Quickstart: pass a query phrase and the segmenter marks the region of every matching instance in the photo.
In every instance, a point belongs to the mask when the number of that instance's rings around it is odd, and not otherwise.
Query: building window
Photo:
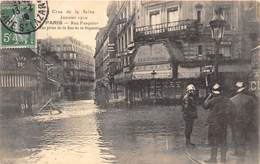
[[[131,63],[131,57],[129,55],[128,60],[128,65],[132,64]]]
[[[199,45],[198,48],[198,55],[202,55],[203,53],[203,49],[202,45]]]
[[[120,52],[120,44],[121,46],[120,41],[120,37],[117,41],[117,47]]]
[[[70,53],[70,59],[74,59],[74,54],[72,53]]]
[[[127,31],[125,34],[125,48],[127,49],[128,42]]]
[[[63,64],[65,68],[66,66],[67,68],[67,62],[65,60]]]
[[[126,65],[129,65],[129,60],[127,56],[126,59]]]
[[[227,58],[231,57],[231,46],[225,45],[224,46],[220,48],[220,54],[224,55],[222,56],[225,57],[229,57]]]
[[[124,47],[124,37],[122,35],[121,40],[121,53],[123,51]]]
[[[55,47],[52,45],[50,45],[50,51],[53,51],[51,52],[55,51]]]
[[[260,18],[260,2],[256,2],[256,16],[259,21]]]
[[[128,45],[132,40],[131,34],[132,36],[131,31],[131,27],[132,27],[131,25],[128,29]]]
[[[196,8],[195,12],[196,10],[196,18],[198,22],[201,22],[201,20],[203,5],[199,3],[195,5],[195,10]]]
[[[61,46],[59,45],[56,46],[56,51],[60,52],[61,50]]]
[[[197,21],[200,22],[201,22],[201,10],[197,10]]]
[[[231,17],[232,17],[231,11],[231,7],[226,7],[222,8],[223,10],[223,14],[224,18],[226,21],[225,31],[226,30],[228,31],[231,30],[232,26],[232,21]],[[216,9],[218,8],[214,8],[213,13],[214,16],[215,14],[215,9]]]
[[[154,11],[150,12],[150,25],[160,24],[161,22],[160,15],[160,11],[158,10],[159,11]]]
[[[178,7],[174,7],[167,9],[167,22],[171,22],[178,21],[179,20],[179,16]]]
[[[127,18],[127,8],[125,8],[124,11],[124,18]]]

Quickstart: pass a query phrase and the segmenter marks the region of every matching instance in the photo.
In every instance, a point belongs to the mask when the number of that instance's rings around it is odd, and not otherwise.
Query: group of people
[[[217,158],[218,148],[220,148],[220,157],[222,163],[226,163],[226,156],[228,148],[227,143],[227,130],[229,126],[232,133],[232,138],[234,145],[234,150],[233,155],[240,157],[239,161],[244,162],[247,148],[249,148],[251,157],[253,157],[257,164],[258,152],[258,119],[257,100],[255,96],[249,92],[247,87],[245,83],[241,81],[237,81],[235,85],[236,90],[234,97],[228,98],[223,94],[223,90],[220,84],[215,83],[211,89],[210,93],[205,100],[203,104],[204,109],[208,110],[208,116],[206,124],[208,127],[208,142],[211,148],[211,154],[209,159],[204,161],[207,163],[217,163]],[[183,98],[183,116],[185,123],[185,129],[186,147],[195,147],[195,144],[191,142],[191,136],[193,128],[194,122],[198,118],[197,105],[196,89],[193,84],[189,84],[186,88],[186,92]]]

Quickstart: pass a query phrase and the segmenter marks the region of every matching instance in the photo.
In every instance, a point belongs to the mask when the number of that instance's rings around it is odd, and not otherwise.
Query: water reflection
[[[163,111],[158,112],[158,108],[144,107],[136,109],[98,109],[93,103],[93,101],[80,101],[76,102],[67,102],[63,103],[63,113],[58,115],[51,115],[47,113],[33,117],[6,119],[1,118],[0,123],[0,162],[10,162],[15,164],[32,163],[40,164],[51,163],[67,164],[68,163],[77,163],[81,164],[90,163],[92,164],[115,163],[176,163],[180,164],[185,163],[190,163],[183,154],[183,124],[180,120],[180,115],[175,113],[179,111],[168,107],[162,108]]]
[[[95,116],[97,117],[98,132],[101,137],[102,143],[107,143],[106,147],[110,147],[109,152],[115,155],[118,163],[180,163],[189,163],[183,153],[183,141],[182,130],[183,125],[178,112],[176,116],[176,110],[165,107],[162,112],[158,112],[158,107],[150,108],[152,107],[140,107],[142,108],[129,110],[109,109],[109,111],[99,113]]]
[[[24,163],[40,163],[38,164],[47,163],[74,163],[75,161],[78,163],[106,163],[106,161],[100,157],[101,151],[98,143],[100,137],[97,131],[95,115],[98,109],[93,104],[93,102],[81,101],[83,102],[64,103],[64,112],[60,115],[51,115],[47,114],[35,117],[4,119],[2,118],[0,122],[0,157],[1,161],[7,161],[19,164]]]

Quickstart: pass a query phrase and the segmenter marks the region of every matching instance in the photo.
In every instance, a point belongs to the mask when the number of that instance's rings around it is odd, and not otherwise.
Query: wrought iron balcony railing
[[[170,22],[153,25],[142,26],[140,27],[136,27],[136,39],[137,41],[140,40],[155,37],[169,37],[169,34],[176,36],[185,37],[184,34],[189,34],[189,36],[192,36],[192,34],[197,34],[198,30],[198,26],[201,25],[201,24],[196,21],[198,20],[194,20],[189,19],[185,20]]]

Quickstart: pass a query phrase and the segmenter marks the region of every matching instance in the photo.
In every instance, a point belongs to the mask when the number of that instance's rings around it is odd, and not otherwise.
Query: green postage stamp
[[[0,48],[36,48],[36,32],[43,24],[47,18],[48,14],[48,8],[47,1],[41,1],[37,0],[35,3],[32,1],[5,1],[1,2],[1,28],[0,26],[1,35]]]

